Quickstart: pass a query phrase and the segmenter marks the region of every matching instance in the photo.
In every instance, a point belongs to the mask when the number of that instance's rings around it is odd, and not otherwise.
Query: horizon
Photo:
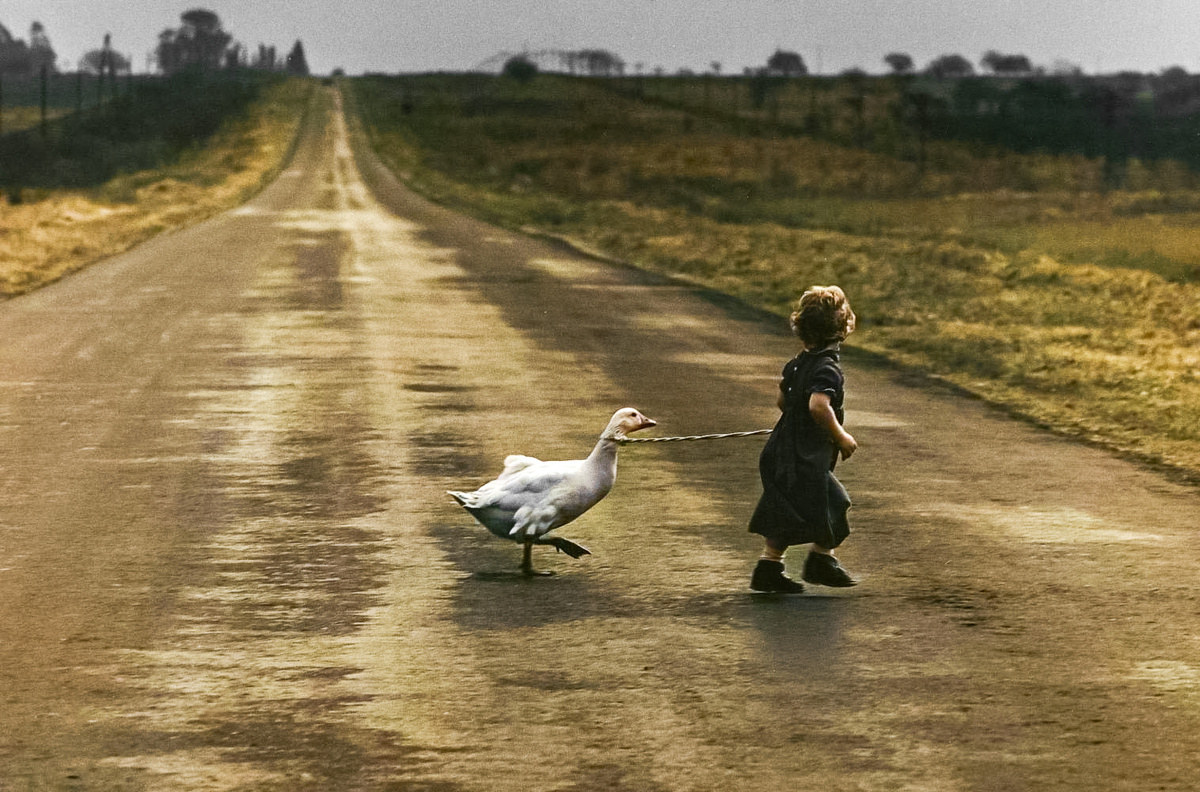
[[[179,26],[179,14],[195,6],[213,10],[234,39],[252,52],[265,43],[284,53],[300,40],[313,74],[327,74],[340,67],[348,74],[471,71],[505,56],[525,52],[603,49],[623,59],[629,72],[710,73],[715,62],[727,76],[761,65],[777,49],[800,53],[811,74],[829,76],[855,67],[873,75],[888,73],[883,57],[892,51],[910,54],[919,70],[941,54],[962,54],[976,69],[987,50],[1027,56],[1034,65],[1050,70],[1060,63],[1078,66],[1085,74],[1100,75],[1131,71],[1154,75],[1174,66],[1200,73],[1200,49],[1189,33],[1200,28],[1200,5],[1178,0],[1137,3],[1127,0],[1063,0],[1049,4],[1020,0],[1002,6],[974,1],[917,0],[899,8],[882,0],[864,0],[852,8],[827,6],[815,0],[769,0],[748,8],[674,0],[618,0],[602,6],[597,0],[576,0],[551,7],[529,0],[503,0],[478,7],[469,0],[419,0],[400,8],[368,0],[352,0],[335,5],[317,0],[193,3],[135,0],[113,0],[106,12],[107,24],[94,24],[86,6],[77,0],[51,5],[30,0],[10,0],[0,21],[14,37],[28,41],[30,24],[43,23],[61,70],[72,71],[86,52],[99,47],[105,32],[113,35],[113,49],[130,58],[136,74],[152,70],[150,57],[160,31]]]

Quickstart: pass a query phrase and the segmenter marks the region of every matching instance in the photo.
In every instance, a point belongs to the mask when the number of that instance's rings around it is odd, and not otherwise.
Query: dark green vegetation
[[[1200,148],[1194,144],[1200,133],[1200,113],[1196,112],[1200,89],[1191,78],[1172,84],[1134,75],[1111,78],[1077,78],[1070,80],[1033,80],[1009,81],[984,78],[963,79],[935,109],[929,121],[930,134],[943,138],[986,143],[1021,152],[1041,151],[1107,158],[1116,166],[1131,159],[1153,160],[1174,159],[1192,168],[1200,167]],[[1111,186],[1120,186],[1120,167],[1113,167],[1108,173]]]
[[[890,78],[790,79],[758,85],[750,79],[581,79],[542,74],[527,83],[476,74],[356,79],[351,96],[377,153],[403,178],[428,196],[504,225],[552,233],[649,269],[679,275],[780,313],[810,284],[834,282],[845,287],[862,320],[851,343],[936,374],[1047,425],[1200,474],[1200,194],[1195,171],[1180,159],[1140,159],[1140,148],[1125,148],[1118,159],[1085,155],[1091,145],[1116,145],[1117,136],[1081,140],[1075,153],[1053,153],[1056,131],[1032,135],[1021,152],[984,140],[1010,134],[1003,111],[985,128],[983,111],[949,117],[981,128],[971,141],[934,138],[933,112],[953,113],[955,84],[912,84]],[[1084,118],[1092,100],[1080,89],[1060,112]],[[1136,130],[1136,116],[1117,114],[1111,130]],[[930,119],[913,119],[913,103],[925,102]],[[1014,100],[1032,90],[1013,83]]]
[[[23,188],[49,189],[95,187],[120,174],[164,166],[192,147],[203,144],[229,119],[245,111],[268,83],[281,79],[249,73],[239,74],[184,72],[167,79],[144,79],[122,83],[122,93],[97,107],[60,116],[48,122],[0,136],[0,185],[13,197]]]
[[[827,196],[905,198],[999,189],[1038,190],[1180,189],[1200,186],[1190,168],[1200,163],[1200,113],[1188,113],[1200,104],[1200,86],[1191,81],[1158,85],[1132,77],[1023,80],[980,78],[940,81],[911,77],[782,78],[766,76],[726,79],[712,77],[585,80],[543,74],[534,88],[477,74],[365,80],[359,90],[398,100],[396,109],[409,114],[404,126],[426,142],[453,125],[448,151],[438,152],[439,165],[463,174],[482,154],[477,144],[506,145],[540,141],[584,144],[674,140],[682,147],[690,136],[728,136],[746,140],[803,140],[833,144],[816,164],[824,179],[804,174],[764,152],[758,173],[724,174],[719,183],[705,177],[671,179],[670,191],[743,197]],[[532,157],[511,165],[513,174],[534,176],[551,162]],[[635,169],[626,188],[663,192],[662,186]],[[588,165],[594,170],[606,165],[593,159]]]

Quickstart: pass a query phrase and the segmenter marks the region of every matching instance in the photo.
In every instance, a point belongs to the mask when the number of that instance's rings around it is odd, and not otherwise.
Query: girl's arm
[[[833,409],[829,395],[821,392],[815,392],[810,395],[809,404],[809,411],[818,427],[827,432],[841,453],[842,459],[848,459],[857,448],[857,442],[840,424]]]

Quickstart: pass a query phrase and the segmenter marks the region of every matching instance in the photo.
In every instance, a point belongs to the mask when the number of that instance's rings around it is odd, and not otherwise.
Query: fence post
[[[43,63],[40,69],[40,129],[43,139],[47,138],[48,132],[47,111],[48,97],[48,65]]]

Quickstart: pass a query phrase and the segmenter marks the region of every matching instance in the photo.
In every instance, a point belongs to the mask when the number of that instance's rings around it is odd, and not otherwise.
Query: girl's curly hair
[[[792,330],[808,348],[818,349],[843,340],[855,329],[856,318],[842,289],[836,286],[814,286],[803,294],[790,318]]]

